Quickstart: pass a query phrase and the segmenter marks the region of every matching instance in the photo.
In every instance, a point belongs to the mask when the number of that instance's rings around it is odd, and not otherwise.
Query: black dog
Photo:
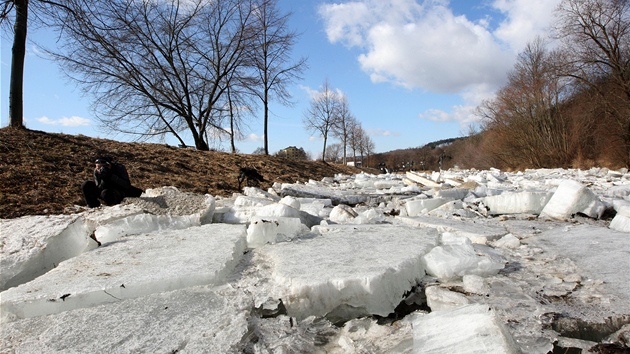
[[[265,182],[264,178],[255,168],[249,167],[240,167],[239,170],[238,180],[239,186],[240,191],[243,181],[247,181],[247,186],[258,186],[260,182]]]

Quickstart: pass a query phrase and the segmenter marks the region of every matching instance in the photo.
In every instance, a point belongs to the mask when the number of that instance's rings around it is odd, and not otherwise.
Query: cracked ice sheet
[[[508,233],[504,227],[493,224],[483,224],[480,219],[470,220],[466,221],[462,220],[440,218],[423,216],[409,217],[402,217],[398,216],[394,219],[404,224],[420,228],[433,228],[440,232],[448,232],[467,237],[474,243],[485,244],[489,241],[498,239],[504,236]]]
[[[630,269],[628,254],[628,235],[601,227],[585,225],[570,225],[566,223],[530,222],[538,228],[540,233],[525,236],[520,247],[513,249],[501,249],[510,262],[499,275],[484,278],[490,290],[488,296],[478,295],[469,296],[470,300],[487,304],[496,311],[507,325],[524,353],[546,353],[553,350],[553,338],[558,338],[558,334],[550,328],[550,314],[561,313],[567,317],[579,318],[594,323],[604,323],[606,318],[615,314],[628,314],[630,299],[628,272],[620,272],[619,269]],[[625,296],[619,296],[616,292],[625,292]]]
[[[558,254],[571,259],[577,266],[583,274],[596,281],[603,281],[602,285],[607,289],[605,293],[610,295],[610,306],[613,311],[619,314],[630,314],[630,236],[626,233],[613,230],[607,228],[588,225],[567,225],[566,227],[550,230],[528,240],[532,246],[538,246],[550,253]]]
[[[420,282],[425,273],[422,257],[436,245],[438,233],[432,229],[421,229],[400,225],[332,225],[315,227],[313,231],[321,233],[313,238],[261,247],[258,251],[273,264],[272,278],[281,286],[280,295],[290,316],[302,319],[310,315],[323,316],[336,309],[335,315],[343,318],[349,306],[360,313],[386,316],[391,313],[403,298],[404,293]]]
[[[58,267],[32,281],[2,292],[0,307],[3,321],[19,318],[26,318],[99,305],[105,303],[198,285],[219,284],[232,271],[241,258],[246,246],[246,230],[244,225],[210,224],[183,230],[177,230],[126,237],[118,241],[105,244],[101,247],[61,263]]]
[[[69,353],[199,353],[203,352],[228,353],[240,340],[247,331],[247,318],[251,305],[244,296],[228,287],[214,288],[202,286],[125,300],[114,303],[21,320],[4,324],[0,336],[0,353]]]

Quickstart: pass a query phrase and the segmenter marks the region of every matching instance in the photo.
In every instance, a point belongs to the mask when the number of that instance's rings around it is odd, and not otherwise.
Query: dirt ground
[[[144,190],[166,186],[176,186],[180,191],[221,196],[230,196],[238,191],[238,167],[254,167],[266,180],[258,187],[268,189],[274,182],[287,183],[305,182],[310,179],[317,180],[340,173],[351,174],[359,172],[357,168],[336,164],[330,164],[319,161],[301,161],[284,159],[263,155],[234,154],[175,147],[163,144],[139,143],[127,143],[111,140],[12,128],[0,128],[0,218],[6,219],[29,215],[62,214],[72,212],[74,205],[85,205],[80,188],[82,181],[93,179],[94,159],[98,156],[110,156],[127,167],[132,184]]]

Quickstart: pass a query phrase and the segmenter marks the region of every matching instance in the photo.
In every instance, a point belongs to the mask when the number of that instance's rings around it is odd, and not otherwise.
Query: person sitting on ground
[[[126,197],[139,197],[142,193],[141,189],[131,185],[128,173],[124,165],[114,162],[108,157],[100,157],[95,160],[94,181],[85,181],[82,185],[82,190],[86,203],[89,208],[99,207],[101,205],[100,198],[108,206],[119,204]]]

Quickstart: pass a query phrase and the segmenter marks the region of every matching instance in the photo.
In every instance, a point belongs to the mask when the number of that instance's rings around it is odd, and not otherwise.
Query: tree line
[[[482,103],[477,112],[482,119],[481,133],[483,137],[470,147],[484,152],[485,164],[512,168],[585,167],[592,165],[630,166],[630,2],[623,0],[563,0],[556,9],[556,23],[550,39],[537,38],[530,42],[520,54],[514,67],[508,74],[508,82],[493,98]],[[550,47],[549,39],[556,40],[559,46]]]
[[[320,91],[316,92],[311,99],[310,105],[304,115],[303,122],[307,130],[321,135],[323,139],[321,158],[324,161],[340,162],[344,164],[348,164],[348,149],[352,150],[353,162],[357,163],[357,155],[362,159],[374,153],[375,145],[360,123],[350,110],[348,99],[342,92],[331,88],[327,79]],[[337,138],[339,143],[328,145],[329,137]]]
[[[306,58],[291,62],[290,53],[298,35],[287,27],[290,13],[283,13],[278,9],[277,0],[176,0],[154,1],[118,0],[1,0],[0,5],[0,21],[7,24],[13,21],[13,45],[10,90],[10,126],[23,127],[23,103],[22,92],[25,46],[28,24],[36,20],[38,25],[57,31],[60,41],[59,48],[47,52],[60,63],[63,70],[94,98],[95,116],[105,128],[144,138],[172,136],[185,146],[185,135],[191,135],[197,150],[209,150],[209,141],[219,136],[229,136],[232,152],[236,151],[234,143],[246,118],[252,115],[258,104],[263,106],[264,150],[268,154],[268,136],[269,103],[272,99],[287,105],[291,97],[287,89],[288,84],[299,78],[306,65]],[[29,21],[29,10],[35,17]]]

